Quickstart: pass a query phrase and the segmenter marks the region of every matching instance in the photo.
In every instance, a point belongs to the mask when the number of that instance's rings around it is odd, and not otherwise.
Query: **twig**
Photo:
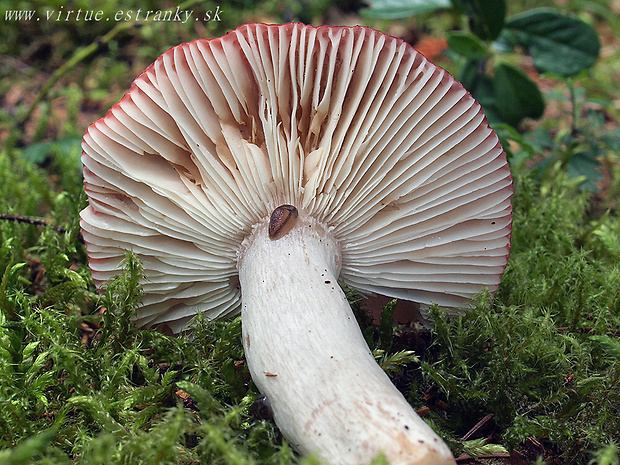
[[[49,77],[24,115],[17,120],[17,126],[22,125],[30,118],[36,107],[60,78],[70,71],[78,64],[95,53],[102,47],[112,40],[120,33],[132,27],[138,23],[137,19],[132,21],[117,23],[110,31],[87,46],[76,51],[70,59],[59,68]],[[190,0],[179,6],[180,9],[185,9],[196,4],[200,3],[200,0]],[[151,21],[147,21],[139,21],[140,25]]]
[[[462,441],[466,441],[468,440],[493,418],[494,414],[490,413],[486,415],[475,425],[462,437],[459,439]]]
[[[101,47],[109,42],[121,32],[133,26],[134,22],[119,23],[106,34],[99,39],[85,47],[77,50],[72,57],[53,73],[47,80],[26,112],[18,121],[18,125],[25,123],[30,117],[37,106],[49,91],[56,83],[59,79],[81,62],[99,50]]]
[[[62,234],[67,233],[67,229],[51,224],[44,220],[36,218],[30,217],[25,217],[16,215],[6,214],[0,214],[0,220],[12,221],[13,222],[29,224],[33,225],[38,226],[50,227]]]
[[[484,455],[480,455],[473,457],[468,454],[464,453],[459,456],[456,460],[457,463],[472,461],[476,461],[479,459],[507,458],[511,458],[511,454],[502,452],[488,454]]]
[[[611,336],[620,336],[620,329],[608,328],[607,328],[605,332]],[[580,327],[582,328],[577,328],[580,332],[585,333],[590,333],[592,332],[596,329],[592,327]],[[571,330],[573,328],[567,327],[559,327],[555,329],[559,332],[563,332]]]

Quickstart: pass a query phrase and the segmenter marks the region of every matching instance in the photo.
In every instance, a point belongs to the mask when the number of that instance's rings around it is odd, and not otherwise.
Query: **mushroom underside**
[[[318,451],[338,463],[360,463],[379,450],[388,450],[395,463],[424,463],[425,450],[447,457],[445,444],[434,446],[435,438],[378,367],[365,344],[337,281],[364,291],[458,310],[483,289],[496,290],[506,263],[510,246],[512,182],[504,151],[476,101],[448,73],[429,62],[406,43],[366,27],[314,27],[297,24],[271,26],[254,24],[241,27],[221,38],[188,42],[167,51],[138,78],[121,101],[87,130],[83,142],[84,182],[90,205],[81,213],[81,223],[94,279],[99,285],[115,275],[126,250],[133,250],[143,262],[145,273],[143,305],[137,315],[138,326],[168,325],[175,333],[183,330],[197,311],[215,319],[241,311],[249,366],[257,386],[271,398],[277,424],[300,451]],[[324,390],[303,390],[293,383],[289,393],[278,387],[311,352],[315,358],[307,376]],[[383,433],[356,436],[362,422],[372,419]],[[426,448],[408,449],[418,437],[404,426],[421,431]],[[387,441],[371,447],[374,438],[403,438],[404,444]],[[269,231],[270,214],[283,205],[279,218]],[[368,379],[347,390],[348,381],[368,375]],[[341,425],[331,435],[321,432],[331,424]],[[303,350],[290,352],[291,344],[303,341]],[[276,343],[291,337],[286,350]],[[337,400],[350,390],[352,400]],[[399,400],[376,402],[385,395]],[[345,384],[332,387],[323,379]],[[300,215],[294,222],[290,207]],[[377,395],[364,392],[372,386]]]

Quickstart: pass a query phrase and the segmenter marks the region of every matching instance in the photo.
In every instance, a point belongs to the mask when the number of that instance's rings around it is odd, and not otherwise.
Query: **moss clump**
[[[601,220],[588,218],[589,198],[561,175],[551,182],[539,185],[530,177],[520,177],[515,181],[513,245],[509,265],[493,302],[484,297],[465,315],[456,319],[449,319],[436,308],[433,314],[436,320],[433,358],[423,362],[423,374],[443,389],[451,408],[449,428],[458,435],[465,434],[484,414],[493,413],[503,444],[516,449],[530,437],[552,450],[559,463],[587,463],[592,452],[611,443],[620,443],[620,314],[620,266],[614,258],[606,235],[617,234],[619,221],[616,214],[608,214]]]
[[[64,167],[64,176],[56,177],[26,161],[23,150],[8,147],[0,152],[0,211],[13,215],[36,216],[61,228],[3,220],[0,225],[0,465],[37,463],[250,464],[317,463],[313,458],[300,459],[291,450],[271,422],[255,417],[252,407],[258,395],[244,364],[239,321],[208,322],[198,316],[192,337],[175,338],[134,328],[130,321],[140,297],[140,263],[128,255],[123,274],[107,285],[106,293],[96,294],[79,234],[78,214],[84,203],[79,175],[68,162],[50,164]],[[571,180],[560,173],[537,181],[529,172],[517,176],[515,186],[513,243],[510,261],[494,301],[483,295],[466,315],[453,319],[434,309],[436,324],[432,334],[416,337],[413,346],[390,327],[392,306],[386,307],[379,329],[367,328],[365,335],[381,351],[382,361],[416,406],[422,406],[430,390],[444,401],[443,418],[435,414],[428,418],[453,445],[454,450],[496,450],[482,445],[457,441],[483,416],[493,413],[493,428],[485,433],[495,442],[526,455],[528,442],[536,445],[531,461],[542,455],[549,463],[617,463],[620,434],[620,221],[614,209],[597,216],[598,205]]]

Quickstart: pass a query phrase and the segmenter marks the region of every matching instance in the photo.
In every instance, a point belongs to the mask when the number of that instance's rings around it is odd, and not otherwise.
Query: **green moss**
[[[84,205],[79,144],[85,124],[101,114],[126,90],[133,76],[171,44],[195,38],[196,31],[171,25],[142,24],[107,42],[106,52],[77,62],[37,106],[28,128],[15,122],[29,110],[30,99],[0,111],[4,139],[0,153],[0,213],[37,218],[49,227],[8,219],[0,223],[0,464],[318,464],[318,459],[297,457],[271,422],[259,419],[251,412],[258,395],[244,364],[240,320],[209,322],[198,316],[193,336],[177,338],[132,327],[131,318],[140,296],[140,262],[128,255],[124,274],[108,284],[106,293],[95,292],[79,230],[79,212]],[[616,202],[620,194],[619,139],[617,129],[604,129],[607,119],[587,133],[587,143],[604,149],[605,184],[597,198],[579,189],[580,179],[570,179],[553,159],[539,179],[526,168],[528,157],[515,157],[514,223],[510,261],[494,300],[483,294],[461,318],[448,318],[437,308],[431,346],[414,354],[391,328],[391,306],[386,307],[377,329],[354,301],[367,340],[383,364],[417,408],[425,404],[428,393],[444,402],[445,408],[432,410],[427,420],[446,438],[456,452],[481,453],[506,449],[523,451],[525,442],[542,444],[536,452],[550,457],[529,457],[534,464],[549,461],[584,464],[617,465],[620,434],[620,221]],[[0,86],[7,95],[16,80],[25,86],[24,95],[44,88],[46,77],[110,28],[104,25],[75,31],[73,40],[44,21],[35,27],[34,45],[48,43],[40,37],[49,35],[54,52],[40,71],[34,67],[20,71],[5,63]],[[225,21],[205,25],[205,34],[218,35],[240,22],[240,10],[249,15],[295,10],[294,2],[225,1]],[[523,141],[543,138],[536,156],[568,153],[551,134],[556,126],[566,127],[570,115],[562,122],[547,120],[539,130],[523,134]],[[481,439],[459,441],[482,417],[492,413],[491,444]],[[8,38],[32,35],[27,28],[5,24]],[[307,15],[322,15],[328,4],[320,1]],[[27,46],[15,63],[31,63]],[[203,9],[217,6],[211,1]]]
[[[589,198],[560,175],[550,183],[539,186],[530,178],[518,177],[515,186],[513,244],[509,265],[494,300],[483,298],[464,316],[451,320],[435,308],[435,356],[422,364],[424,375],[441,387],[452,409],[449,429],[461,436],[487,413],[493,413],[502,431],[503,444],[516,448],[531,436],[553,447],[567,460],[585,463],[590,452],[613,442],[620,443],[620,364],[616,347],[620,317],[619,299],[620,273],[618,262],[605,254],[594,231],[617,224],[617,215],[606,215],[602,223],[588,217]]]
[[[16,205],[19,211],[34,212],[45,204],[50,218],[65,217],[67,233],[26,224],[0,223],[3,240],[2,312],[0,318],[0,463],[192,463],[287,464],[301,461],[283,441],[273,423],[254,418],[250,409],[258,394],[243,363],[239,318],[228,322],[208,322],[198,316],[193,338],[173,338],[157,332],[138,330],[130,322],[140,296],[140,265],[133,256],[126,257],[126,272],[108,285],[105,293],[95,294],[78,233],[76,204],[67,212],[68,204],[54,195],[52,186],[41,180]],[[618,233],[618,214],[609,212],[600,218],[590,217],[591,200],[570,181],[561,175],[540,185],[525,174],[515,181],[513,247],[505,276],[494,300],[483,295],[467,314],[453,320],[434,308],[435,323],[433,344],[425,353],[390,352],[394,336],[389,334],[390,306],[386,307],[374,344],[394,375],[408,377],[415,405],[429,387],[437,387],[449,406],[447,420],[435,415],[429,419],[456,449],[493,446],[462,444],[450,438],[462,436],[483,416],[492,412],[504,447],[517,448],[532,436],[574,463],[585,463],[596,453],[601,457],[613,456],[609,444],[620,443],[620,370],[618,342],[620,273],[613,239]],[[14,192],[37,175],[38,171],[15,157],[15,168],[1,183],[6,192]],[[23,241],[14,239],[20,230]],[[316,463],[311,457],[302,463]]]

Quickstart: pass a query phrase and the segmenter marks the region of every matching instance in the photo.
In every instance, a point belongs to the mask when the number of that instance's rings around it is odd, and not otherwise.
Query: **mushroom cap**
[[[279,205],[290,204],[329,227],[341,246],[341,281],[362,291],[452,308],[462,308],[478,291],[497,288],[508,258],[510,245],[512,180],[504,151],[475,99],[447,72],[429,61],[403,41],[366,27],[315,27],[298,24],[273,25],[249,24],[218,38],[184,43],[165,52],[136,79],[125,96],[87,129],[83,141],[84,182],[90,205],[80,215],[94,280],[99,284],[116,274],[126,249],[134,251],[142,260],[145,272],[143,305],[137,315],[139,325],[167,324],[178,333],[199,310],[214,318],[239,311],[240,305],[237,265],[238,248],[245,237]]]

